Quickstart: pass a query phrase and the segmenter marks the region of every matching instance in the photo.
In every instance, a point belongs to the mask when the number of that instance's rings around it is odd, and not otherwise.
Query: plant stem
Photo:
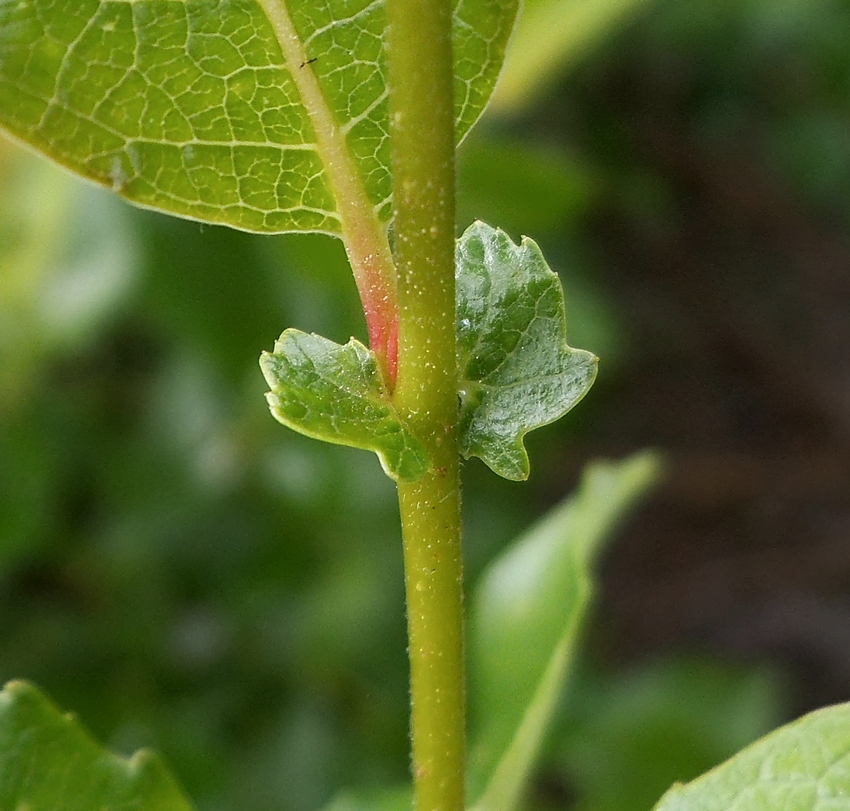
[[[417,811],[463,811],[464,799],[465,725],[459,460],[457,433],[458,416],[454,264],[454,127],[450,0],[388,0],[388,50],[399,314],[399,361],[394,403],[400,415],[426,445],[434,469],[418,482],[398,484],[404,548],[411,679],[412,766]]]

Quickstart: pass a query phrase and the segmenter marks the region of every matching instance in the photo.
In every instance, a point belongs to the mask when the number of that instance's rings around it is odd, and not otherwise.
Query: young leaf
[[[72,717],[62,714],[33,686],[20,682],[12,682],[0,694],[0,808],[19,811],[124,811],[131,808],[135,811],[191,811],[191,805],[155,755],[141,751],[128,760],[105,752],[81,728]]]
[[[60,163],[142,205],[197,219],[259,232],[322,231],[338,235],[357,226],[348,220],[374,214],[385,224],[391,216],[387,94],[383,45],[386,12],[381,0],[0,0],[0,126]],[[493,91],[516,14],[518,0],[457,0],[454,21],[457,133],[461,138],[478,118]]]
[[[578,493],[557,508],[505,552],[486,570],[473,598],[469,633],[471,702],[478,726],[471,750],[470,785],[475,811],[508,811],[515,808],[556,705],[575,648],[577,636],[592,590],[590,570],[597,549],[657,477],[659,464],[651,454],[639,454],[619,463],[595,463],[585,472]]]
[[[779,809],[786,811],[850,811],[850,704],[843,704],[814,712],[772,733],[744,750],[723,764],[689,784],[674,786],[660,801],[654,811],[772,811]]]
[[[260,364],[271,391],[266,395],[273,415],[283,424],[306,435],[329,442],[375,451],[386,473],[395,480],[416,480],[427,472],[429,465],[427,454],[419,441],[404,427],[390,402],[375,355],[353,338],[344,347],[318,335],[288,329],[281,336],[271,353],[263,353]]]
[[[548,267],[536,243],[525,237],[517,247],[503,231],[476,221],[458,240],[456,254],[458,341],[461,405],[461,442],[463,457],[479,456],[494,472],[511,480],[525,480],[529,474],[529,460],[522,441],[526,432],[559,419],[585,395],[596,376],[597,360],[591,353],[570,348],[566,342],[566,322],[563,292],[558,277]]]

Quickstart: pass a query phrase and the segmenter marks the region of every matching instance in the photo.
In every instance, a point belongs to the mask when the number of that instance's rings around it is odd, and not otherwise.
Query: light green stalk
[[[415,804],[418,811],[462,811],[464,804],[465,719],[459,469],[454,264],[454,127],[450,0],[388,0],[388,48],[395,212],[395,239],[399,310],[399,361],[394,403],[401,417],[425,445],[434,468],[419,482],[398,484],[403,533],[411,673],[411,731]]]

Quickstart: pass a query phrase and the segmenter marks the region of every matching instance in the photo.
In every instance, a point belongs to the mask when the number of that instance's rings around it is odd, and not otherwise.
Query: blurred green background
[[[530,796],[532,809],[648,809],[670,782],[690,778],[794,713],[850,695],[850,3],[836,0],[529,0],[494,106],[460,151],[460,227],[476,218],[537,240],[565,283],[571,343],[602,356],[599,382],[573,415],[529,437],[533,477],[524,485],[500,481],[474,461],[465,466],[466,557],[470,588],[486,562],[528,523],[569,492],[586,460],[657,446],[668,457],[668,480],[610,548],[583,656]],[[313,442],[282,428],[268,416],[256,358],[290,325],[341,341],[365,333],[341,246],[321,236],[258,237],[138,211],[4,142],[0,144],[0,676],[31,678],[117,752],[151,745],[163,753],[201,810],[306,811],[322,806],[343,786],[401,784],[407,773],[407,692],[401,561],[393,487],[372,455]]]

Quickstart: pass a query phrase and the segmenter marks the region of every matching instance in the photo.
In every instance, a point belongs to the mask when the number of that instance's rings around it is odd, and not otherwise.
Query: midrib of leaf
[[[397,352],[397,302],[394,264],[386,233],[368,196],[348,150],[344,132],[336,122],[322,91],[303,44],[288,13],[285,0],[257,0],[272,26],[286,64],[298,90],[315,132],[317,151],[323,162],[336,203],[343,239],[363,306],[368,328],[370,347],[378,356],[384,376],[391,382],[395,379]]]

